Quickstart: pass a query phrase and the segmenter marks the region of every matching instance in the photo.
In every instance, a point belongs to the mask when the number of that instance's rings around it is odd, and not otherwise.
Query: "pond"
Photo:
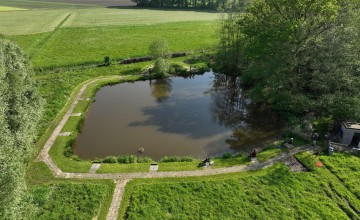
[[[75,154],[84,159],[102,158],[106,156],[130,154],[147,156],[157,160],[165,156],[191,156],[202,159],[206,156],[218,156],[226,152],[236,153],[240,151],[247,155],[254,147],[263,147],[280,133],[282,127],[279,118],[263,105],[257,105],[251,102],[242,91],[239,78],[222,74],[208,72],[201,75],[196,75],[188,78],[174,77],[163,79],[123,83],[111,86],[105,86],[96,93],[95,100],[88,112],[81,132],[77,138],[75,146]],[[143,148],[144,152],[140,153],[138,148]]]

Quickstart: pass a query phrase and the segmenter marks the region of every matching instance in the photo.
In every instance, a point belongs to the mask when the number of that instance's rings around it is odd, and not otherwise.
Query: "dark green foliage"
[[[118,161],[116,157],[114,156],[109,156],[107,157],[101,162],[106,163],[117,163]]]
[[[42,102],[37,92],[32,78],[33,74],[27,57],[19,47],[9,41],[0,39],[0,189],[0,219],[12,219],[31,218],[33,213],[32,207],[29,203],[30,200],[26,193],[25,176],[25,162],[33,155],[33,144],[36,133],[36,129],[37,123],[42,113]]]
[[[247,85],[250,89],[249,94],[255,102],[266,102],[274,109],[286,117],[296,116],[300,118],[309,113],[313,113],[317,116],[334,118],[340,120],[349,119],[360,120],[360,91],[356,88],[360,88],[360,64],[358,60],[360,53],[357,49],[360,43],[359,38],[359,2],[350,0],[337,1],[333,0],[327,1],[319,0],[311,1],[301,0],[291,1],[255,0],[245,8],[236,8],[236,12],[231,12],[222,22],[221,48],[219,52],[219,62],[222,62],[222,66],[227,66],[230,73],[238,72],[242,74],[242,83]]]
[[[152,162],[151,158],[147,157],[140,157],[133,155],[123,155],[121,156],[116,157],[114,156],[109,156],[102,160],[103,163],[117,163],[124,164],[141,163],[148,163]]]
[[[159,162],[192,162],[194,160],[193,157],[189,156],[182,157],[174,156],[166,156],[162,158],[162,160],[161,158]]]
[[[99,209],[106,195],[106,186],[101,184],[95,184],[87,183],[75,184],[62,183],[49,186],[41,186],[34,189],[33,194],[35,204],[39,209],[36,219],[92,219],[98,215]]]
[[[232,156],[232,154],[228,152],[225,152],[222,157],[224,159],[230,159]]]
[[[193,8],[208,9],[215,10],[219,8],[224,8],[226,4],[232,3],[232,1],[226,0],[206,0],[208,1],[202,0],[172,0],[168,1],[150,0],[131,0],[134,2],[139,6],[144,7],[160,7],[160,8],[164,7],[171,8]]]
[[[109,56],[105,56],[107,57],[104,57],[104,65],[107,66],[111,65],[111,60]]]

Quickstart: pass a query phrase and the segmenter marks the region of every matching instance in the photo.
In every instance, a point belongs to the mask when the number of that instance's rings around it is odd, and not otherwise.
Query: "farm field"
[[[358,217],[360,206],[360,201],[346,189],[340,185],[336,177],[327,176],[320,171],[293,173],[283,164],[278,164],[273,167],[259,171],[209,177],[173,179],[157,179],[135,180],[129,183],[126,189],[125,200],[121,209],[121,217],[126,216],[126,219],[152,219],[156,218],[167,219],[220,219],[224,218],[231,219],[345,219]],[[350,200],[350,205],[354,208],[348,208],[346,204],[342,199],[343,196]]]

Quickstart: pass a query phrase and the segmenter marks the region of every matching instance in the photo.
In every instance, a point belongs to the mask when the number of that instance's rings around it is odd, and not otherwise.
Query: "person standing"
[[[315,132],[312,137],[313,139],[313,145],[315,146],[319,138],[319,134],[316,132]]]

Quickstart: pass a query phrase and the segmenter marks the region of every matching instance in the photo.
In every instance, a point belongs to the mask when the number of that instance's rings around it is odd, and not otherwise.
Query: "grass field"
[[[348,191],[339,185],[336,177],[328,177],[319,172],[292,173],[285,165],[279,164],[271,168],[259,171],[209,177],[166,179],[157,179],[135,180],[128,183],[125,193],[124,202],[121,208],[121,217],[128,219],[346,219],[358,217],[355,211],[360,211],[360,202]],[[347,198],[353,208],[349,208],[342,197]]]
[[[66,17],[69,14],[67,10],[29,10],[25,11],[17,11],[2,13],[0,13],[0,33],[7,35],[22,35],[38,33],[43,32],[48,32],[54,30],[56,26],[58,26]]]
[[[332,172],[344,183],[346,187],[356,195],[359,200],[360,198],[360,158],[357,156],[349,154],[345,154],[335,153],[334,155],[326,156],[322,156],[321,159],[324,163],[329,169]]]
[[[0,3],[1,6],[14,7],[18,8],[31,9],[65,9],[63,8],[69,9],[82,8],[99,7],[95,5],[83,4],[80,3],[76,4],[76,2],[71,0],[68,3],[60,1],[42,0],[1,0]],[[87,1],[82,1],[85,2]]]
[[[0,6],[0,12],[15,11],[27,10],[28,9],[20,8],[12,7],[4,6]]]
[[[159,10],[141,9],[117,9],[93,7],[94,8],[77,9],[69,8],[54,8],[39,10],[17,11],[13,11],[10,13],[0,13],[0,33],[7,35],[24,35],[52,31],[69,13],[71,15],[64,24],[64,27],[85,27],[123,25],[127,26],[136,25],[146,25],[164,23],[186,21],[212,21],[219,18],[219,13],[204,11]],[[5,8],[10,7],[0,3],[0,6]]]
[[[98,63],[102,62],[105,56],[109,56],[113,59],[119,59],[149,55],[148,48],[151,42],[159,37],[167,40],[171,51],[190,51],[206,49],[213,47],[217,40],[213,22],[199,22],[189,22],[171,23],[146,26],[113,26],[89,28],[62,28],[56,33],[32,59],[34,67],[50,68],[54,67],[72,65],[91,63]]]
[[[41,185],[34,188],[32,193],[33,195],[34,201],[39,210],[35,219],[92,219],[96,218],[101,219],[105,219],[107,208],[110,206],[107,198],[111,197],[113,187],[105,184],[85,183],[78,183],[59,183],[48,185]]]
[[[135,8],[129,9],[124,8],[118,9],[99,8],[95,8],[90,10],[88,9],[79,10],[75,10],[72,15],[64,24],[65,27],[92,27],[96,26],[123,25],[129,26],[130,25],[149,25],[153,24],[174,22],[187,21],[211,21],[215,20],[219,18],[219,13],[210,12],[206,11],[197,11],[169,10],[160,10]]]

